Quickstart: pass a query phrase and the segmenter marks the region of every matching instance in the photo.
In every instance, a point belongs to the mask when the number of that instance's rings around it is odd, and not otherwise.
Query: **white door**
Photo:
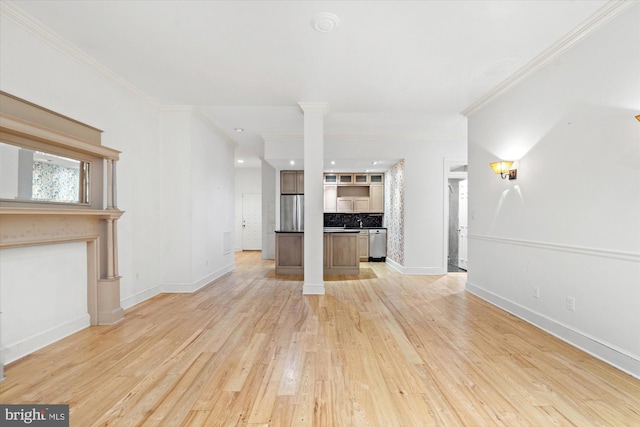
[[[257,194],[243,193],[242,198],[242,250],[262,250],[262,225],[261,202],[261,194]]]
[[[458,215],[459,219],[458,236],[459,247],[458,248],[458,267],[467,270],[467,245],[468,223],[468,180],[461,180],[459,184],[459,210]]]

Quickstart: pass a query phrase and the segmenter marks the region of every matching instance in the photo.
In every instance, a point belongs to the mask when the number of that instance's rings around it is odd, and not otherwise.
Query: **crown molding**
[[[548,63],[558,57],[609,22],[609,21],[634,5],[638,3],[638,0],[612,0],[607,3],[576,28],[560,39],[497,86],[486,94],[481,97],[460,113],[467,117],[506,92],[529,76],[543,67]]]
[[[298,104],[303,113],[308,112],[314,111],[318,111],[324,113],[326,113],[328,109],[328,103],[316,102],[299,102]]]
[[[71,58],[106,80],[118,86],[135,98],[147,104],[160,112],[190,112],[208,126],[229,145],[235,148],[239,145],[201,112],[192,106],[164,106],[151,97],[147,95],[131,83],[118,75],[92,58],[84,52],[69,43],[49,29],[42,23],[9,2],[3,1],[0,4],[0,16],[5,17],[18,25],[37,38]]]
[[[221,138],[229,145],[234,148],[238,148],[238,143],[230,137],[223,131],[212,121],[205,115],[202,112],[195,108],[193,108],[193,114],[198,118],[210,128]]]
[[[144,93],[128,81],[118,75],[95,60],[81,50],[75,47],[34,18],[10,2],[2,1],[0,4],[0,15],[10,20],[21,27],[34,36],[54,48],[60,51],[77,62],[86,67],[106,80],[116,84],[131,95],[149,105],[158,108],[159,104],[158,102]]]

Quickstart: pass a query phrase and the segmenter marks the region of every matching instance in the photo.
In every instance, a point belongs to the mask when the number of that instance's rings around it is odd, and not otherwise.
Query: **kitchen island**
[[[359,251],[359,229],[325,228],[323,240],[324,256],[324,275],[358,275],[360,258]],[[304,274],[304,232],[296,231],[276,231],[276,255],[275,264],[276,274],[293,274],[300,275]]]

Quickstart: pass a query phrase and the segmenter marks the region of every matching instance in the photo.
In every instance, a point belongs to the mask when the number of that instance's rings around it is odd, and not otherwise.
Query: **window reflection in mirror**
[[[19,201],[77,203],[84,204],[89,202],[89,162],[87,162],[0,142],[0,199]]]

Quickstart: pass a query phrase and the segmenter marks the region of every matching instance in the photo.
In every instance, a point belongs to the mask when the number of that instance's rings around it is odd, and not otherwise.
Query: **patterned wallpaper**
[[[388,197],[385,197],[385,225],[387,228],[387,257],[402,266],[404,266],[404,160],[402,160],[385,173],[385,191]]]
[[[69,202],[79,202],[79,169],[62,166],[38,161],[33,161],[33,175],[32,198],[38,200]]]

